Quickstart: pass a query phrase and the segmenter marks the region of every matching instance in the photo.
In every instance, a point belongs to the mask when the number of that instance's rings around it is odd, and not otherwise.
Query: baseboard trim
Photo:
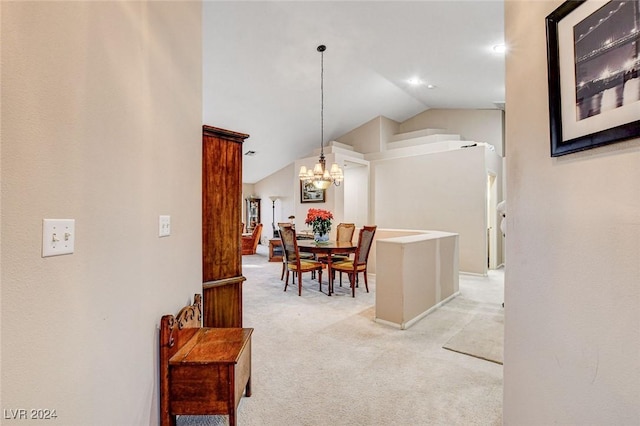
[[[467,272],[463,271],[459,271],[459,274],[467,275],[472,276],[483,277],[487,277],[488,275],[487,273],[483,274],[479,273]]]
[[[405,330],[409,328],[422,319],[437,309],[450,301],[461,293],[458,291],[453,294],[445,299],[439,302],[435,305],[408,321],[400,324],[374,317],[374,321],[381,324],[390,326],[401,330]]]

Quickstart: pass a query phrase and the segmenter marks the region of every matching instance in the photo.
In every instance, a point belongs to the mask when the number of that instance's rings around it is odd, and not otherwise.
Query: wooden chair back
[[[285,262],[296,262],[298,259],[298,253],[297,240],[295,230],[291,225],[287,226],[283,223],[279,223],[280,231],[280,237],[282,242],[282,246],[284,254],[284,258]]]
[[[336,229],[337,233],[336,237],[337,241],[344,242],[351,242],[356,228],[354,223],[339,223]]]
[[[378,226],[364,226],[360,231],[359,235],[359,239],[355,254],[354,261],[354,265],[366,264],[376,230]]]
[[[294,225],[289,222],[279,222],[278,224],[278,228],[279,230],[283,228],[284,227],[294,227],[292,226]]]

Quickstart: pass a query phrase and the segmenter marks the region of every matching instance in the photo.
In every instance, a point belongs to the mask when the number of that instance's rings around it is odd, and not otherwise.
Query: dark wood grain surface
[[[242,221],[242,144],[249,135],[205,125],[203,129],[202,188],[202,226],[203,246],[202,251],[203,271],[204,327],[242,327],[242,285],[243,279],[241,261],[241,230],[239,225]]]

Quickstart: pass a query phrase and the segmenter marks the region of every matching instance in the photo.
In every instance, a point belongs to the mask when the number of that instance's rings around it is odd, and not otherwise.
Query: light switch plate
[[[159,237],[165,237],[170,236],[171,232],[171,227],[170,216],[168,215],[160,215],[159,218]]]
[[[42,257],[47,257],[68,254],[74,253],[75,235],[75,219],[43,219]]]

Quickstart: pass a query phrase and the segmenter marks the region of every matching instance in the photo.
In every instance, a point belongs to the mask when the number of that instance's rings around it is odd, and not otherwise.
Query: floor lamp
[[[280,237],[279,232],[280,231],[276,229],[275,224],[275,201],[279,199],[279,196],[270,196],[269,198],[271,199],[272,203],[272,222],[273,238],[278,238]]]

